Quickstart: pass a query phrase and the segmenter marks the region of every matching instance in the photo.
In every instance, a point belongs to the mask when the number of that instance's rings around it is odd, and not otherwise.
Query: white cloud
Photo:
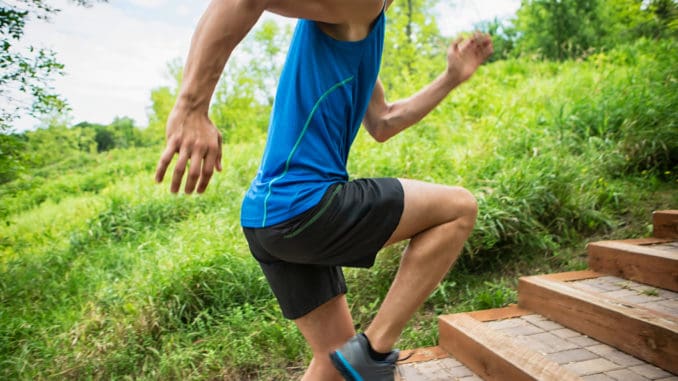
[[[440,2],[436,8],[439,13],[438,22],[442,34],[450,36],[463,31],[472,31],[475,24],[496,18],[502,19],[514,15],[520,6],[520,0],[456,0],[452,3]]]
[[[186,16],[190,14],[191,10],[188,6],[184,4],[181,4],[176,7],[176,14],[180,16]]]
[[[159,7],[167,4],[167,0],[127,0],[134,5],[143,7],[148,8],[157,8]]]
[[[66,75],[55,80],[53,84],[56,90],[66,98],[73,109],[72,113],[76,122],[83,120],[108,124],[115,116],[130,116],[143,126],[147,122],[146,109],[149,103],[151,89],[166,83],[166,63],[177,57],[183,58],[187,52],[195,20],[186,21],[183,26],[161,21],[162,15],[153,20],[144,20],[110,4],[98,4],[90,8],[76,7],[58,4],[63,10],[53,18],[51,23],[38,22],[27,25],[26,40],[49,47],[58,52],[58,58],[65,66]],[[20,129],[30,128],[35,121],[27,118],[18,124]],[[151,6],[162,1],[148,0],[133,0]]]

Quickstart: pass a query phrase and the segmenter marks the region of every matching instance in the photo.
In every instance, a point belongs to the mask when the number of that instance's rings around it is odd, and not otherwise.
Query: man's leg
[[[343,379],[332,364],[329,357],[330,352],[343,344],[355,334],[352,318],[347,303],[345,295],[339,295],[300,318],[294,321],[311,347],[313,354],[313,358],[302,380],[307,381],[339,381]]]
[[[386,245],[407,239],[411,239],[403,255],[398,272],[375,318],[365,332],[375,350],[386,353],[391,350],[408,321],[444,277],[459,255],[466,240],[472,231],[477,216],[477,204],[475,198],[464,188],[445,186],[404,179],[400,180],[404,190],[404,210],[399,224]]]

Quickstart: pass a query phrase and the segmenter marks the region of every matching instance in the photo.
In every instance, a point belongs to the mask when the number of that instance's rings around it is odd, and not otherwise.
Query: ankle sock
[[[370,342],[368,337],[363,333],[360,334],[366,339],[368,346],[368,352],[371,359],[375,361],[384,361],[391,352],[385,353],[378,352],[373,349]]]

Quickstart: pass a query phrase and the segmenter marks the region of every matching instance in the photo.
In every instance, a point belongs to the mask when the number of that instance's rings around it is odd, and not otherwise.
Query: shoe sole
[[[340,352],[336,351],[330,354],[330,358],[335,367],[345,379],[347,381],[364,381],[363,379],[357,372],[345,359]]]

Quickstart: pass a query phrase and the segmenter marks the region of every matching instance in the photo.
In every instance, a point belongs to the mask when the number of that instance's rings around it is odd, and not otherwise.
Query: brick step
[[[678,210],[665,210],[661,211],[655,211],[653,214],[653,236],[659,238],[663,238],[678,239]]]
[[[543,316],[515,305],[506,308],[468,313],[446,315],[439,317],[440,346],[463,363],[483,380],[538,380],[551,381],[588,380],[613,381],[678,380],[677,376],[598,341],[567,328]]]
[[[403,361],[398,363],[396,375],[396,381],[447,381],[451,380],[468,381],[483,381],[469,369],[454,358],[439,346],[405,351],[401,352],[401,358],[412,356]]]
[[[648,238],[630,240],[604,241],[591,243],[587,246],[590,269],[599,272],[621,277],[654,286],[678,292],[678,240],[665,238]]]
[[[678,293],[662,289],[654,288],[625,279],[605,275],[591,271],[579,271],[566,273],[524,277],[519,280],[519,305],[555,321],[568,328],[586,335],[673,373],[678,373]]]

